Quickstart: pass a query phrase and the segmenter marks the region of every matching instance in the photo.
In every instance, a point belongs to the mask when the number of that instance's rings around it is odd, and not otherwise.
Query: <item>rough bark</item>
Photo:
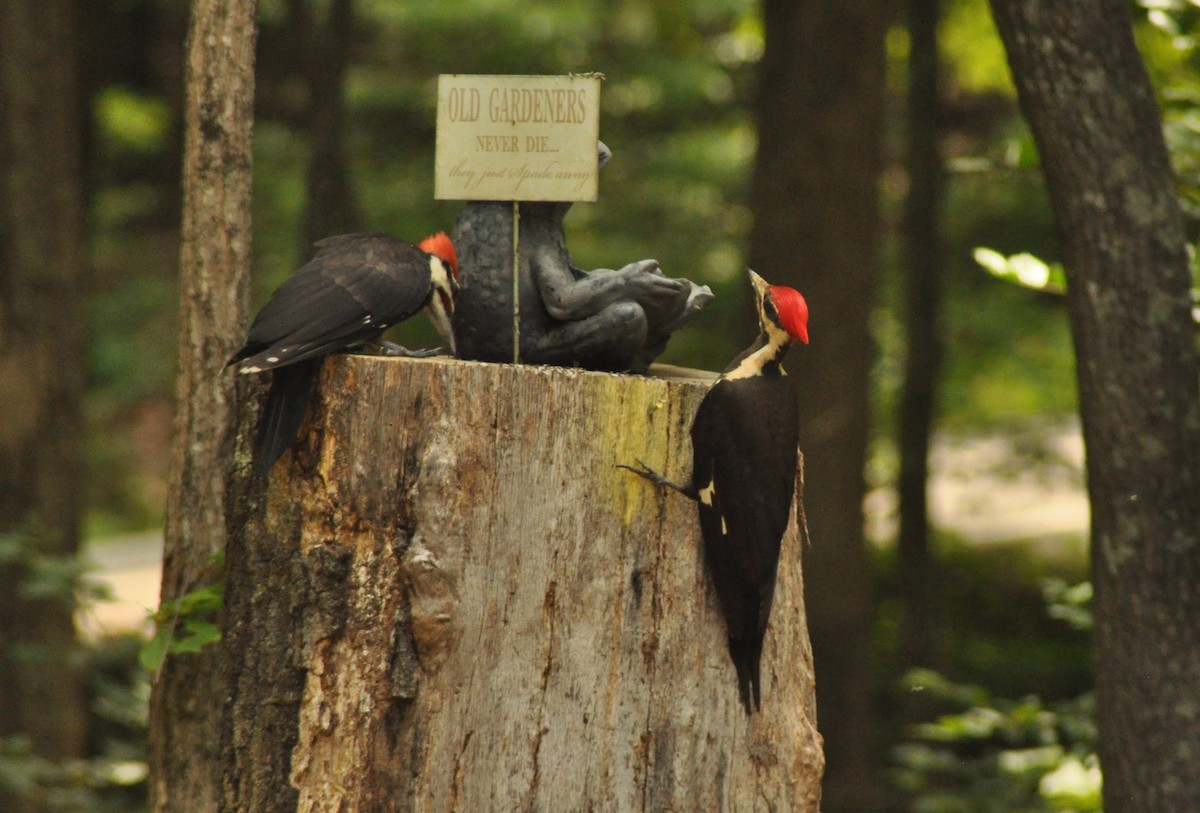
[[[75,71],[74,4],[60,0],[12,0],[0,5],[0,536],[21,550],[0,564],[0,736],[27,735],[34,754],[52,760],[82,757],[85,743],[85,700],[73,625],[74,597],[68,593],[39,597],[25,592],[36,560],[68,563],[78,551],[82,504],[82,434],[83,334],[78,292],[84,260],[79,99]],[[24,810],[15,800],[0,798],[0,808]]]
[[[1105,811],[1200,810],[1200,727],[1197,723],[1196,687],[1200,684],[1200,426],[1200,364],[1189,312],[1190,273],[1182,222],[1152,90],[1134,44],[1127,5],[1119,0],[1067,0],[1053,4],[993,0],[993,10],[1008,54],[1024,112],[1038,144],[1068,274],[1068,305],[1075,347],[1091,509],[1098,714]]]
[[[909,182],[903,238],[905,249],[904,322],[907,341],[899,425],[899,530],[897,542],[899,596],[902,604],[901,657],[903,667],[936,666],[939,619],[937,565],[930,552],[927,492],[930,437],[934,420],[937,384],[942,355],[941,305],[940,210],[943,180],[938,121],[940,108],[937,27],[940,15],[940,0],[909,0],[910,55],[909,62],[907,167]]]
[[[862,506],[868,422],[868,375],[874,352],[867,323],[871,307],[879,225],[877,196],[884,87],[884,35],[890,15],[887,5],[865,0],[765,0],[765,38],[757,111],[758,149],[751,194],[755,220],[750,243],[750,265],[772,282],[793,285],[803,292],[811,308],[811,342],[796,378],[801,394],[800,443],[811,471],[820,472],[805,492],[814,544],[809,561],[809,614],[819,681],[820,727],[825,737],[827,763],[824,809],[829,813],[870,811],[878,806],[881,780],[870,634],[873,601]]]
[[[227,599],[231,677],[225,742],[226,810],[245,811],[818,810],[822,756],[816,732],[811,654],[807,639],[800,564],[802,507],[785,538],[776,602],[766,640],[763,711],[750,719],[742,709],[718,607],[702,568],[696,508],[681,496],[658,492],[615,464],[640,459],[684,480],[691,459],[687,427],[707,383],[616,375],[559,368],[343,356],[328,360],[301,439],[276,465],[267,491],[248,480],[253,414],[246,414],[234,477],[244,485],[231,514]]]
[[[233,375],[223,366],[242,340],[248,302],[251,237],[250,197],[256,3],[252,0],[194,0],[189,34],[186,79],[184,198],[180,264],[181,293],[180,332],[174,431],[170,462],[162,592],[166,602],[219,577],[213,557],[225,548],[226,475],[235,432],[235,393]],[[214,645],[199,655],[169,658],[154,683],[151,700],[149,748],[152,809],[162,811],[216,811],[220,788],[218,749],[223,678],[222,648]]]

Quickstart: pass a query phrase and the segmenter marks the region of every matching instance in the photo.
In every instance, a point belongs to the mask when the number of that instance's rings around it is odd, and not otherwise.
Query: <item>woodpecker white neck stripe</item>
[[[430,255],[429,262],[431,282],[434,289],[450,290],[449,276],[444,261],[436,255]]]
[[[791,338],[787,331],[768,320],[764,323],[766,340],[762,347],[747,356],[734,368],[720,376],[724,380],[734,380],[751,378],[762,374],[765,367],[772,362],[778,362],[786,352],[791,343]],[[781,366],[778,371],[782,375],[787,375]]]
[[[432,286],[427,307],[431,320],[440,335],[451,347],[452,352],[456,350],[450,311],[446,305],[449,299],[451,309],[453,305],[454,288],[445,261],[435,255],[430,256],[430,274]]]

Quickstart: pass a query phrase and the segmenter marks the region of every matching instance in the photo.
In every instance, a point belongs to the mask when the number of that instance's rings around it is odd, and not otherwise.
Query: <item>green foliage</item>
[[[19,799],[38,802],[36,809],[56,813],[128,813],[146,808],[136,800],[144,795],[146,768],[144,761],[103,757],[87,760],[52,761],[33,754],[29,740],[24,737],[0,738],[0,788]],[[122,791],[141,786],[141,790],[128,794],[129,800]]]
[[[70,608],[109,598],[110,592],[106,586],[87,577],[93,566],[74,553],[61,553],[54,551],[52,541],[45,538],[45,532],[33,528],[0,533],[0,565],[12,580],[5,589],[14,589],[21,598],[28,601],[60,603]]]
[[[1180,203],[1188,223],[1190,238],[1194,241],[1200,229],[1200,72],[1200,51],[1198,47],[1200,27],[1200,7],[1190,0],[1137,0],[1146,15],[1135,29],[1139,47],[1156,90],[1163,113],[1163,131],[1176,172]],[[989,249],[975,249],[975,259],[997,277],[1048,293],[1065,293],[1066,279],[1061,264],[1044,262],[1029,254],[1018,254],[1006,257]],[[1195,245],[1190,245],[1193,264],[1193,320],[1200,324],[1200,266],[1196,265]],[[1033,151],[1024,151],[1029,155],[1036,161]]]
[[[1002,699],[981,686],[954,682],[931,670],[913,670],[904,679],[905,690],[922,693],[953,710],[912,728],[907,738],[894,748],[894,781],[912,800],[912,813],[1048,813],[1052,811],[1101,811],[1101,776],[1096,752],[1095,699],[1091,691],[1066,700],[1047,701],[1034,694],[1015,700]],[[1046,580],[1043,585],[1051,616],[1064,619],[1077,629],[1087,628],[1092,620],[1087,605],[1092,592],[1088,582],[1068,587],[1064,580]]]
[[[1026,540],[1005,544],[973,544],[940,531],[933,541],[939,579],[938,665],[947,679],[963,686],[981,686],[999,697],[1021,696],[1032,691],[1047,699],[1072,698],[1088,690],[1093,684],[1089,639],[1046,612],[1047,583],[1075,584],[1086,575],[1086,561],[1069,556],[1053,558]],[[876,617],[875,644],[883,673],[897,675],[901,673],[898,651],[900,612],[895,549],[887,548],[876,552],[880,601]],[[1083,550],[1085,542],[1078,539],[1072,547]],[[1031,462],[1013,464],[1028,469]],[[962,697],[963,705],[973,701]]]
[[[958,0],[946,4],[939,30],[939,40],[951,81],[959,90],[975,94],[995,93],[1013,97],[1015,93],[1002,44],[995,28],[987,0]]]
[[[145,756],[149,686],[144,673],[136,667],[136,654],[141,642],[132,636],[104,639],[84,650],[83,663],[89,697],[87,751],[85,758],[59,761],[37,756],[28,736],[0,737],[0,794],[35,802],[34,809],[53,813],[139,813],[146,810],[147,770]]]
[[[138,662],[149,672],[158,673],[168,655],[196,654],[206,647],[221,640],[221,630],[218,622],[223,606],[224,583],[219,582],[194,589],[173,601],[164,601],[152,616],[158,625],[154,635],[141,649]]]
[[[1101,811],[1101,777],[1095,752],[1094,697],[1089,694],[1075,700],[1048,704],[1033,695],[1016,701],[996,699],[979,687],[946,686],[937,676],[925,672],[909,675],[909,685],[945,700],[967,692],[977,696],[973,705],[914,728],[911,741],[898,745],[893,753],[898,766],[893,775],[898,786],[914,798],[911,809],[915,813],[1041,813],[1045,811]]]
[[[1082,582],[1070,586],[1065,580],[1057,578],[1043,579],[1042,586],[1049,616],[1061,621],[1078,630],[1087,631],[1092,628],[1093,618],[1090,605],[1093,594],[1092,583]]]
[[[975,249],[973,256],[976,262],[998,278],[1049,293],[1064,294],[1066,290],[1066,276],[1062,263],[1047,263],[1029,253],[1023,253],[1006,256],[992,249],[980,247]]]
[[[165,148],[171,121],[171,110],[164,100],[133,92],[126,88],[110,85],[100,92],[95,101],[94,115],[99,133],[108,142],[107,147],[113,155],[126,150],[140,152],[156,152]]]

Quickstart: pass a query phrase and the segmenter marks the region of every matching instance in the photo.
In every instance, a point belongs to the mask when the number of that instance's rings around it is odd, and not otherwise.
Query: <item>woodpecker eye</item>
[[[774,322],[779,322],[779,316],[775,304],[772,297],[768,294],[763,301],[763,306],[764,314]]]

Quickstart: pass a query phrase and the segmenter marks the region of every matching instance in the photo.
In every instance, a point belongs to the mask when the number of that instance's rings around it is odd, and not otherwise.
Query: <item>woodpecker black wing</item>
[[[727,625],[729,651],[737,672],[741,699],[748,713],[760,704],[760,662],[763,642],[772,604],[781,542],[790,513],[797,461],[798,414],[795,394],[786,378],[776,375],[761,375],[745,378],[719,380],[707,394],[698,411],[691,430],[694,451],[693,486],[697,492],[706,563]]]
[[[279,287],[252,323],[245,346],[233,358],[243,372],[266,370],[320,356],[377,337],[385,330],[416,313],[428,302],[432,292],[429,256],[408,242],[387,235],[373,234],[352,234],[328,238],[316,244],[317,254]]]
[[[324,354],[376,338],[387,328],[411,316],[428,302],[432,292],[430,256],[411,244],[386,234],[347,234],[318,241],[315,256],[279,287],[251,324],[245,345],[231,360],[243,372],[272,371],[272,380],[255,441],[255,471],[265,478],[272,465],[292,441],[301,425]]]

